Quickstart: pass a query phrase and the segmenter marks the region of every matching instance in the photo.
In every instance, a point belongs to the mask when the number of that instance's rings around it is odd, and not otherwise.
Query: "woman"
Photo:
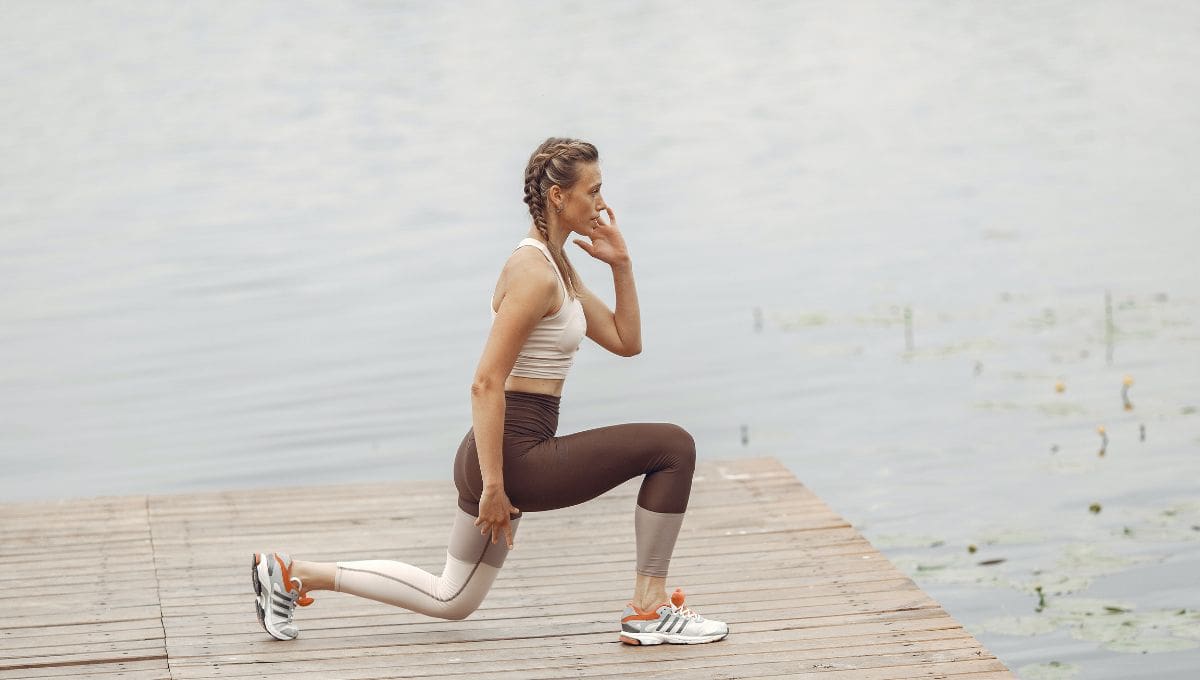
[[[260,623],[276,639],[295,639],[294,609],[312,603],[311,590],[334,590],[380,601],[439,618],[463,619],[481,604],[512,546],[523,511],[544,511],[583,503],[634,477],[644,475],[635,509],[636,565],[634,593],[623,614],[620,641],[630,644],[699,643],[720,640],[729,633],[726,623],[703,618],[686,607],[681,589],[667,597],[664,581],[689,497],[695,462],[694,440],[684,429],[668,423],[634,423],[599,428],[560,437],[555,436],[563,383],[584,335],[621,357],[637,355],[641,351],[640,320],[631,260],[612,211],[603,201],[597,149],[585,141],[550,137],[532,153],[525,172],[525,198],[534,224],[504,265],[492,298],[492,327],[471,387],[472,425],[458,449],[453,471],[459,499],[443,572],[439,577],[406,563],[382,560],[323,563],[294,561],[285,553],[255,553],[252,571]],[[588,239],[572,239],[584,252],[611,266],[616,296],[615,312],[584,286],[562,250],[571,232]]]

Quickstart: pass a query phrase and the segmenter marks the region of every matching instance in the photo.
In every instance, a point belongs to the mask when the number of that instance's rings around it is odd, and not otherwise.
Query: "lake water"
[[[503,260],[528,227],[520,180],[529,151],[546,135],[582,136],[600,147],[606,195],[633,254],[643,320],[644,353],[624,360],[585,342],[564,393],[561,433],[623,421],[674,420],[695,434],[702,458],[776,455],[1024,678],[1192,678],[1200,674],[1200,303],[1200,190],[1200,8],[1190,3],[391,3],[78,3],[24,2],[0,5],[0,464],[3,501],[385,479],[443,479],[470,419],[469,386],[491,318],[486,305]],[[607,270],[571,245],[571,257],[590,287],[613,301]]]

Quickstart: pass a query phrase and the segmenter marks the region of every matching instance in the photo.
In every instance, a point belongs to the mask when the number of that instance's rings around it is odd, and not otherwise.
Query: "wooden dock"
[[[674,555],[668,589],[683,587],[694,610],[731,624],[727,640],[703,645],[626,646],[617,641],[620,611],[631,594],[634,565],[633,507],[640,478],[583,505],[547,513],[526,513],[505,567],[481,608],[464,621],[442,621],[341,593],[315,592],[316,604],[296,611],[302,636],[288,643],[271,640],[256,621],[249,574],[250,554],[256,550],[287,550],[303,560],[401,559],[439,574],[456,503],[452,482],[394,482],[278,489],[0,504],[0,679],[90,677],[115,679],[310,678],[322,680],[425,677],[443,679],[677,678],[986,679],[1015,677],[938,605],[772,457],[699,463],[687,516]]]

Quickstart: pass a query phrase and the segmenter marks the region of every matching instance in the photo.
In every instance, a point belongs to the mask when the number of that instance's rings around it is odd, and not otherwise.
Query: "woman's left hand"
[[[591,225],[588,235],[591,240],[590,244],[581,239],[573,239],[573,242],[593,257],[612,266],[627,263],[630,259],[623,237],[617,225],[612,208],[606,207],[608,222],[599,217]]]

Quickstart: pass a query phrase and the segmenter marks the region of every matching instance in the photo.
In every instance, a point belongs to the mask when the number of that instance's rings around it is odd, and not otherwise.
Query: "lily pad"
[[[1103,646],[1111,651],[1131,653],[1154,653],[1178,651],[1200,647],[1200,641],[1189,640],[1173,637],[1150,637],[1138,636],[1132,638],[1122,639],[1105,642]]]
[[[1027,616],[1017,617],[1007,616],[988,619],[973,628],[983,632],[1014,636],[1029,636],[1047,634],[1057,630],[1058,624],[1048,616]]]
[[[991,587],[1010,587],[1009,580],[996,572],[994,568],[980,567],[968,560],[960,558],[957,554],[953,556],[937,556],[919,557],[908,555],[891,558],[894,565],[911,578],[928,583],[959,584],[968,584]]]
[[[770,316],[772,321],[782,330],[787,331],[803,328],[822,326],[829,322],[828,316],[819,312],[801,312],[797,313],[777,312],[773,312]]]
[[[1076,403],[1062,401],[1060,402],[1045,402],[1036,404],[1036,409],[1043,415],[1057,417],[1086,414],[1087,410],[1080,404]]]
[[[1076,677],[1080,670],[1078,665],[1053,661],[1048,663],[1030,664],[1019,668],[1017,672],[1020,678],[1024,680],[1064,680]]]
[[[1061,628],[1078,640],[1098,643],[1108,650],[1126,653],[1152,653],[1178,651],[1200,647],[1200,613],[1187,610],[1158,610],[1138,613],[1126,603],[1086,598],[1057,597],[1048,599],[1040,615],[989,620],[983,628],[990,632],[1013,635],[1039,635]]]

